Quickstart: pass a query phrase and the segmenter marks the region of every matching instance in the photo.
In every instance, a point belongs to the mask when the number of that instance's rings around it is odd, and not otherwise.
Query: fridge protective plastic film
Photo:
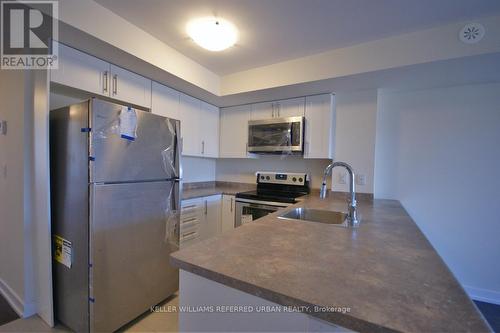
[[[136,110],[130,107],[122,106],[121,110],[117,114],[117,115],[111,118],[111,120],[105,123],[101,127],[96,129],[97,138],[102,139],[107,139],[111,135],[116,135],[122,138],[130,141],[134,141],[137,137],[137,115]]]
[[[180,179],[180,169],[178,149],[178,121],[147,112],[116,104],[102,101],[94,100],[93,104],[91,131],[90,158],[92,162],[91,171],[91,182],[147,181],[165,179]]]
[[[170,192],[163,208],[165,216],[165,236],[164,241],[177,250],[179,249],[179,242],[180,226],[178,222],[180,219],[180,211],[177,206],[176,189],[175,191],[176,185],[175,183],[174,186],[171,187]]]
[[[161,152],[162,156],[163,164],[164,171],[168,174],[173,174],[176,178],[180,177],[179,173],[176,167],[176,145],[177,141],[176,134],[177,136],[176,130],[168,118],[165,121],[165,122],[171,136],[171,140],[169,140],[170,144]]]
[[[273,146],[281,147],[279,153],[272,153],[276,155],[280,155],[280,159],[285,159],[289,156],[292,156],[296,154],[293,150],[291,145],[292,139],[291,129],[290,128],[280,131],[263,131],[259,132],[259,136],[258,139],[253,139],[258,142],[259,141],[265,142],[267,143],[272,142]]]

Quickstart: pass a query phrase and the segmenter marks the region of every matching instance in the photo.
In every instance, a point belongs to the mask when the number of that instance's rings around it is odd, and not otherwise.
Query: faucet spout
[[[356,209],[357,205],[355,191],[355,174],[352,167],[348,163],[338,161],[332,163],[325,168],[323,179],[320,191],[320,198],[322,199],[326,198],[327,192],[327,178],[331,173],[333,168],[338,167],[342,167],[346,169],[349,175],[349,179],[350,199],[349,203],[347,221],[350,227],[358,227],[359,221],[357,217],[357,213]]]

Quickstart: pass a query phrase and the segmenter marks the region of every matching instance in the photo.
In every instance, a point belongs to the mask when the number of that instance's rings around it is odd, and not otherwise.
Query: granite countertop
[[[255,184],[242,183],[228,182],[208,182],[188,183],[184,183],[182,197],[183,200],[213,195],[222,194],[234,195],[239,192],[254,190],[257,188]]]
[[[231,287],[285,306],[327,306],[350,307],[350,312],[344,314],[336,312],[309,312],[311,315],[355,331],[368,332],[490,332],[491,329],[437,253],[398,201],[388,200],[375,200],[358,203],[362,222],[358,230],[318,223],[278,219],[277,216],[286,210],[271,214],[226,233],[171,254],[171,262],[177,267]],[[286,209],[301,206],[313,208],[346,211],[346,201],[332,197],[322,200],[315,195],[308,195],[300,202]]]

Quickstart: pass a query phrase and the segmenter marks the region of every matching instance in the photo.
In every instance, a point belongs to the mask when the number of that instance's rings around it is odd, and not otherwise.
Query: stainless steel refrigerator
[[[53,267],[55,311],[56,319],[75,331],[107,332],[116,330],[174,293],[178,288],[178,270],[169,265],[169,254],[178,249],[181,173],[179,141],[180,135],[179,121],[97,99],[91,99],[85,102],[50,111],[51,196],[52,232],[54,238]]]

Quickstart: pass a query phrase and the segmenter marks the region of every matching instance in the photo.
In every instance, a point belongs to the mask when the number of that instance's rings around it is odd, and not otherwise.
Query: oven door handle
[[[292,204],[271,202],[267,201],[254,200],[248,199],[236,198],[236,203],[251,204],[248,206],[259,208],[269,208],[270,206],[278,209],[279,208],[283,208],[287,207]]]

